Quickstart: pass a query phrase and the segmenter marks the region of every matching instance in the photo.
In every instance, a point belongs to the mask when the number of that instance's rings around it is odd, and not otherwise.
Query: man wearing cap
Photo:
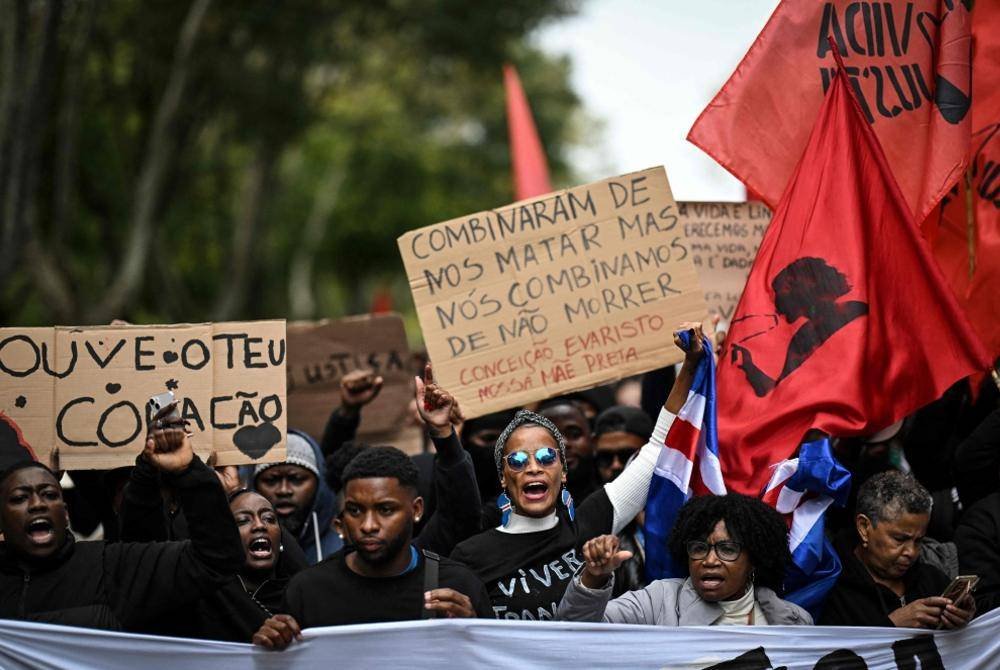
[[[331,525],[336,512],[335,497],[322,476],[319,463],[324,463],[319,445],[306,434],[292,428],[288,432],[285,462],[262,464],[255,467],[250,487],[259,492],[273,505],[281,526],[296,537],[310,565],[316,564],[342,547],[344,543]]]
[[[614,480],[625,468],[631,459],[649,439],[653,431],[653,422],[642,409],[628,406],[613,406],[603,411],[595,418],[593,439],[595,450],[594,464],[601,484],[606,484]],[[619,534],[620,550],[633,552],[633,559],[625,562],[615,570],[613,597],[629,591],[643,588],[646,584],[644,572],[644,537],[642,525],[644,512],[640,512]]]

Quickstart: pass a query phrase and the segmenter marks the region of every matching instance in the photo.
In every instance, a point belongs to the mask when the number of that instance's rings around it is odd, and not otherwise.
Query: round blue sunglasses
[[[521,471],[527,466],[532,456],[530,453],[522,450],[513,452],[503,457],[511,471]],[[549,447],[542,447],[535,451],[533,456],[537,464],[542,467],[548,467],[558,462],[559,455],[557,450]]]

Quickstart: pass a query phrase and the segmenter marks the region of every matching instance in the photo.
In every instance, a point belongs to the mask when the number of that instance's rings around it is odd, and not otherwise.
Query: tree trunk
[[[226,279],[213,311],[213,318],[217,321],[231,320],[242,310],[247,292],[254,249],[262,211],[262,202],[270,190],[274,169],[274,163],[277,152],[272,149],[259,146],[245,172],[242,185],[238,192],[232,237],[232,249]]]
[[[91,321],[100,323],[120,314],[134,298],[143,283],[146,264],[153,236],[154,215],[161,193],[165,176],[174,157],[175,147],[169,135],[185,93],[191,58],[197,35],[212,0],[193,0],[180,33],[169,77],[153,121],[143,164],[140,170],[134,195],[129,237],[124,254],[124,259],[114,280],[103,298],[90,315]]]
[[[304,226],[302,236],[292,258],[289,280],[289,303],[291,317],[297,319],[307,319],[315,317],[316,307],[313,291],[313,270],[316,252],[323,240],[327,220],[336,205],[344,175],[340,170],[334,169],[326,179],[322,181],[314,200],[312,208]]]
[[[56,153],[54,197],[52,221],[48,234],[50,245],[56,255],[65,234],[71,206],[76,190],[76,182],[78,158],[78,144],[80,129],[80,102],[87,49],[91,36],[96,10],[95,0],[78,0],[76,14],[68,52],[57,136]]]

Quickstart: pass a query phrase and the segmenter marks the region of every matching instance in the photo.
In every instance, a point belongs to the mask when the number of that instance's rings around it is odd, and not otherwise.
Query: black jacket
[[[252,595],[246,591],[238,576],[233,575],[217,590],[209,592],[193,603],[187,603],[145,628],[143,632],[162,635],[247,643],[268,617],[285,611],[281,608],[285,589],[291,577],[308,565],[305,555],[293,536],[281,528],[281,552],[277,563],[275,577],[262,584]],[[125,488],[120,516],[122,541],[139,541],[148,542],[187,539],[189,528],[182,510],[169,512],[165,509],[158,470],[139,457]],[[241,559],[236,565],[240,567],[245,563],[245,554],[241,551]]]
[[[196,458],[184,473],[163,476],[175,491],[187,518],[191,540],[185,542],[131,543],[75,542],[70,534],[57,553],[47,559],[28,564],[8,550],[6,543],[0,543],[0,617],[97,628],[142,632],[173,609],[194,601],[228,581],[242,562],[244,554],[236,526],[214,472]]]
[[[828,596],[818,623],[822,625],[865,626],[894,626],[888,615],[903,606],[921,598],[941,595],[950,580],[941,570],[919,560],[913,564],[904,577],[905,593],[902,601],[891,589],[874,581],[866,568],[853,553],[853,544],[839,542],[837,547],[843,566],[842,573]]]
[[[958,549],[960,573],[964,575],[978,575],[980,579],[975,593],[978,614],[1000,607],[1000,491],[982,499],[965,512],[954,536],[954,540]]]

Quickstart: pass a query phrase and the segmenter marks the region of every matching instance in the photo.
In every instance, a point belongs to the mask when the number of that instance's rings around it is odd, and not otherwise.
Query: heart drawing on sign
[[[112,395],[118,393],[121,389],[121,385],[117,383],[106,383],[106,389],[107,393],[112,394]]]
[[[265,423],[258,426],[245,426],[236,431],[233,437],[233,442],[240,452],[255,460],[262,457],[275,445],[280,441],[281,437],[280,431],[270,423]]]
[[[171,364],[178,360],[179,357],[177,353],[170,351],[165,351],[163,354],[163,358],[166,364]]]

